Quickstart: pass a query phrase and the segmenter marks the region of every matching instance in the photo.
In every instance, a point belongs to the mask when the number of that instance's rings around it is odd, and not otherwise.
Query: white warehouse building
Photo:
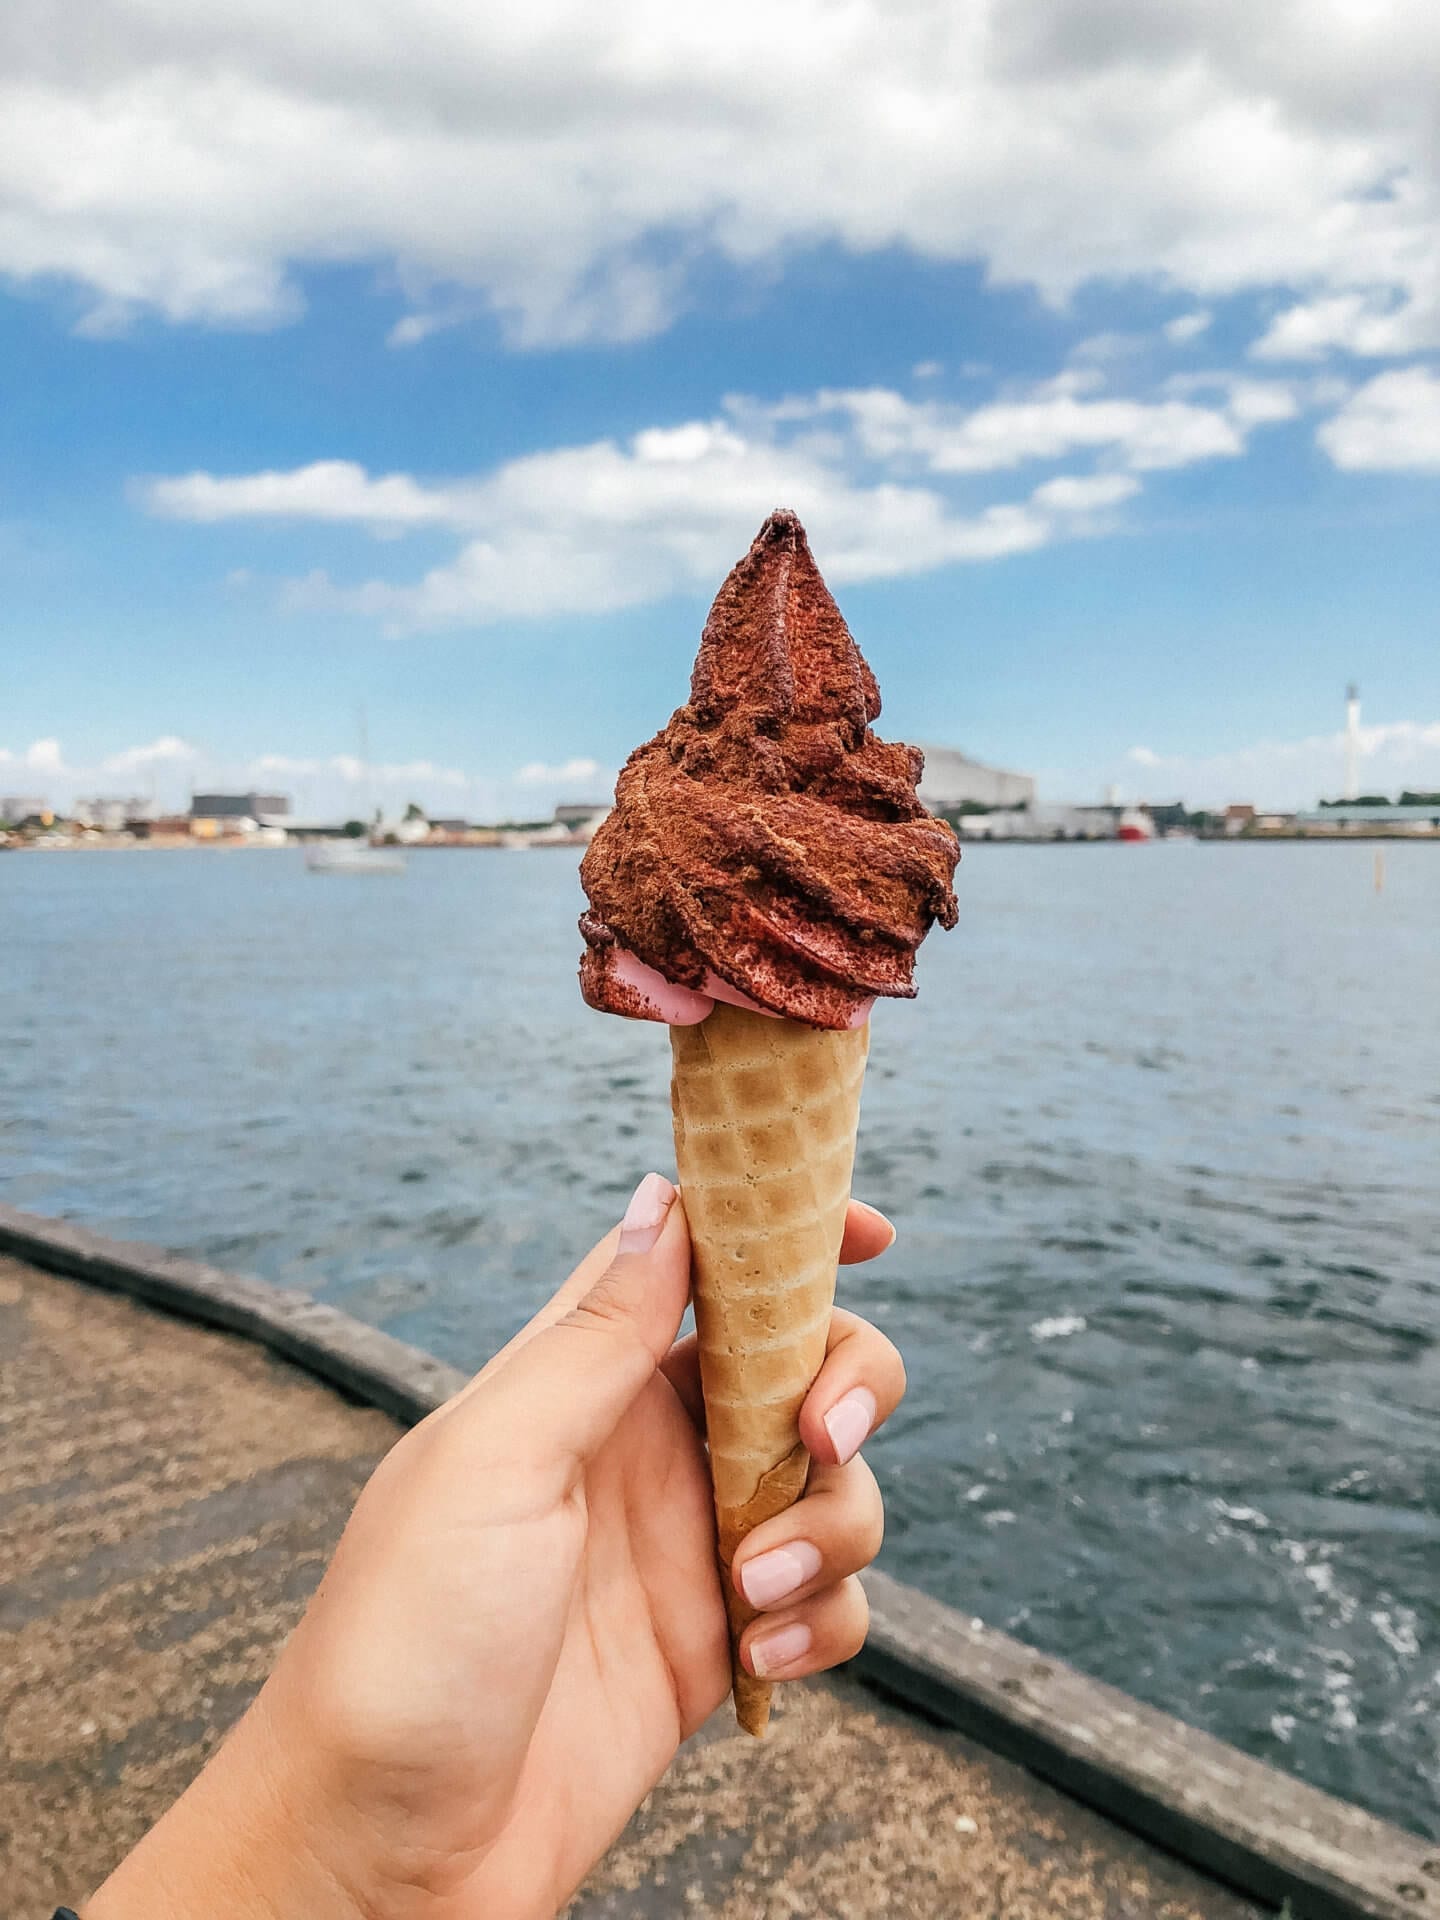
[[[1031,775],[995,768],[971,759],[956,749],[939,746],[922,746],[926,766],[918,789],[921,801],[933,811],[963,810],[966,805],[989,808],[1034,807],[1036,783]]]

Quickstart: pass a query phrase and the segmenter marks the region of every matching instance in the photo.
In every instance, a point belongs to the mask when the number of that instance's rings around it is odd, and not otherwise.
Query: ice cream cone
[[[771,1685],[744,1672],[738,1658],[739,1635],[755,1614],[736,1591],[729,1570],[736,1548],[754,1526],[791,1506],[804,1490],[810,1460],[798,1431],[798,1413],[824,1359],[850,1184],[869,1029],[824,1030],[719,1004],[700,1025],[673,1027],[672,1105],[680,1182],[693,1245],[695,1310],[723,1579],[731,1633],[733,1690],[738,1721],[752,1735],[765,1732]]]

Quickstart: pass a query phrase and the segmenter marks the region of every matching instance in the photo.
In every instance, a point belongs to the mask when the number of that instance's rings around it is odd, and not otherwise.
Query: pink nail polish
[[[876,1397],[865,1387],[855,1387],[848,1392],[824,1415],[824,1424],[834,1446],[838,1463],[843,1465],[857,1453],[874,1426],[877,1410]]]
[[[673,1184],[661,1174],[652,1172],[642,1179],[628,1205],[621,1223],[617,1252],[622,1255],[645,1253],[655,1246],[677,1192]]]
[[[757,1677],[765,1677],[795,1664],[810,1650],[812,1639],[811,1629],[802,1623],[797,1622],[754,1640],[749,1649],[750,1662]]]
[[[750,1605],[758,1609],[773,1605],[795,1591],[815,1576],[820,1571],[821,1557],[818,1549],[809,1541],[796,1541],[783,1548],[778,1548],[757,1556],[742,1567],[737,1576],[741,1591]]]
[[[851,1204],[858,1207],[864,1212],[883,1225],[888,1231],[890,1237],[885,1250],[894,1244],[897,1234],[897,1230],[893,1222],[878,1209],[862,1201],[852,1200]]]

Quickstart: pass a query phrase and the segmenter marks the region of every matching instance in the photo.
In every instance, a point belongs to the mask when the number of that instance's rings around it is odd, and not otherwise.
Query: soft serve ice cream
[[[584,997],[602,1010],[684,1025],[703,1019],[716,998],[760,1009],[819,1028],[844,1028],[864,1020],[876,996],[912,998],[915,950],[935,919],[949,928],[957,916],[951,881],[959,850],[952,830],[926,812],[915,792],[923,763],[917,749],[880,740],[869,725],[880,713],[879,689],[809,551],[804,531],[794,513],[775,512],[721,588],[704,628],[689,699],[659,734],[632,753],[618,781],[615,808],[595,836],[580,872],[591,906],[580,925],[587,944],[580,971]]]

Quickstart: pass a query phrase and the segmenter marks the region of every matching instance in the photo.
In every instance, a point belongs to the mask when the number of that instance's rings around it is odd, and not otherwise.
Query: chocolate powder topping
[[[633,994],[612,978],[610,960],[618,941],[677,985],[702,989],[708,969],[768,1009],[816,1027],[841,1028],[869,996],[913,997],[914,952],[934,921],[953,927],[957,908],[950,881],[960,852],[952,829],[928,813],[916,795],[924,758],[916,748],[880,740],[868,724],[880,714],[879,688],[822,578],[795,513],[775,511],[720,589],[703,631],[688,704],[630,757],[618,779],[615,808],[597,832],[580,870],[592,910],[583,917],[582,991],[593,1006],[634,1013]]]

